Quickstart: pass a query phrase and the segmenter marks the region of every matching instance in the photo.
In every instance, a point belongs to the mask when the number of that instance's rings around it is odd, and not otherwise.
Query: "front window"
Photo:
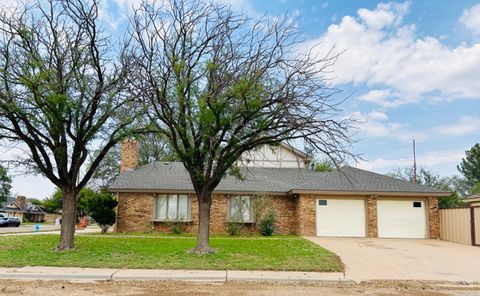
[[[187,221],[191,220],[190,201],[187,195],[158,195],[156,199],[156,205],[155,220],[160,221],[176,221],[178,220],[183,221]]]
[[[253,222],[253,216],[252,201],[250,196],[231,196],[229,202],[229,210],[228,214],[229,214],[228,220],[234,222]]]

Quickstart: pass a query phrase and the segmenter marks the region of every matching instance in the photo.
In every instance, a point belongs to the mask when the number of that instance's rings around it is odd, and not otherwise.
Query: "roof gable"
[[[310,161],[310,159],[307,154],[285,143],[281,143],[277,146],[263,145],[252,150],[244,152],[240,158],[239,162],[242,166],[253,167],[264,167],[277,168],[281,167],[292,168],[305,168]]]
[[[5,207],[5,208],[10,209],[16,209],[20,210],[21,209],[19,205],[14,201],[13,202],[7,203]]]

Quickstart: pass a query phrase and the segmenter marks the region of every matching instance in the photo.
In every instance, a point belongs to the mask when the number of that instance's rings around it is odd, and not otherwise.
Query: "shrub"
[[[276,218],[274,213],[272,212],[271,212],[262,219],[259,224],[259,229],[260,233],[264,236],[271,236],[275,231],[275,226]]]
[[[96,193],[88,197],[85,202],[86,206],[86,211],[95,221],[101,228],[101,233],[103,234],[107,232],[110,227],[115,223],[116,219],[115,207],[116,207],[118,203],[114,196],[110,193],[106,192]]]
[[[242,222],[234,221],[228,221],[230,222],[226,222],[226,228],[228,233],[233,236],[235,235],[239,235],[242,229],[244,224]]]
[[[254,201],[254,205],[255,225],[256,229],[264,236],[269,236],[273,234],[275,230],[275,226],[276,218],[275,212],[274,203],[272,198],[268,196],[262,196],[258,195],[260,196],[255,196]]]
[[[174,220],[170,220],[165,222],[166,224],[169,228],[171,233],[176,234],[180,234],[184,232],[184,224],[185,226],[183,219],[178,219]]]
[[[145,223],[144,231],[143,232],[144,234],[148,234],[153,233],[154,229],[154,227],[153,222],[149,221]]]

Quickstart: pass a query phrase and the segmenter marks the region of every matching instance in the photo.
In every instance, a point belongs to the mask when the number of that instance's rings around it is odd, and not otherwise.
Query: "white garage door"
[[[318,199],[317,201],[316,223],[317,223],[317,236],[332,236],[355,237],[366,237],[365,206],[365,200],[326,199]]]
[[[386,200],[377,200],[377,207],[378,231],[378,237],[389,238],[426,238],[426,218],[425,201]]]

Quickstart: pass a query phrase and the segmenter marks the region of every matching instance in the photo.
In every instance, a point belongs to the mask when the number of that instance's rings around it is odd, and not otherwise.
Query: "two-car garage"
[[[346,198],[318,198],[316,201],[316,231],[318,236],[355,237],[366,237],[368,226],[368,212],[366,199],[358,198],[344,199]],[[421,199],[417,200],[409,199],[378,199],[376,202],[376,220],[378,233],[378,237],[383,238],[427,238],[427,212],[425,208],[425,200]]]

